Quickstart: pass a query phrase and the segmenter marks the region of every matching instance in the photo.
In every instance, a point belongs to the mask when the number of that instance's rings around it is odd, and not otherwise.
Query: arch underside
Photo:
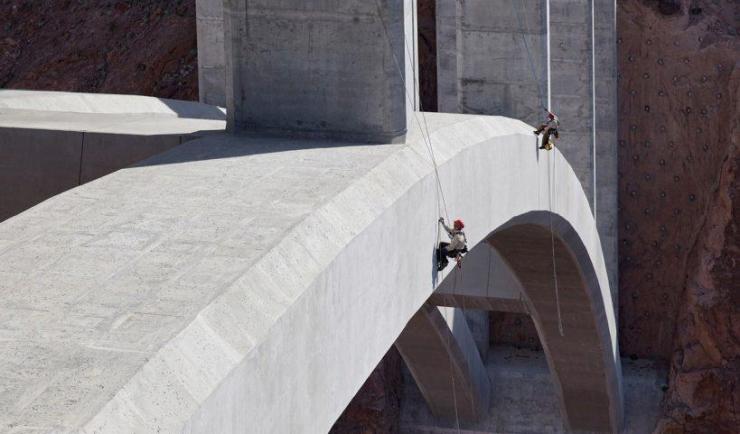
[[[537,224],[525,223],[511,225],[492,234],[487,240],[498,252],[519,280],[531,315],[547,357],[555,387],[559,394],[564,418],[570,429],[586,431],[618,431],[621,408],[616,384],[609,380],[618,368],[613,360],[608,330],[605,330],[603,303],[597,281],[594,276],[589,260],[577,260],[578,253],[583,254],[583,249],[574,249],[557,234],[553,234],[548,228]]]

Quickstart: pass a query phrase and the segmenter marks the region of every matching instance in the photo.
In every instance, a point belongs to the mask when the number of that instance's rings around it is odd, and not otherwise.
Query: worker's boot
[[[438,265],[437,270],[440,271],[444,270],[447,266],[449,262],[448,261],[446,258],[442,258],[442,259],[438,261]]]

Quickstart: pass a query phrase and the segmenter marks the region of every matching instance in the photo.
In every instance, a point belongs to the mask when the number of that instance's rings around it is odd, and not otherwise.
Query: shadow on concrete
[[[226,110],[223,108],[195,102],[158,98],[159,100],[180,118],[200,119],[211,120],[226,120]]]
[[[212,132],[203,132],[204,136],[199,139],[184,143],[166,152],[157,155],[133,165],[132,167],[150,166],[183,163],[208,160],[242,157],[253,155],[288,152],[309,149],[324,149],[354,147],[373,147],[384,146],[399,147],[404,145],[363,143],[326,140],[244,135],[235,135],[224,133],[216,133]]]

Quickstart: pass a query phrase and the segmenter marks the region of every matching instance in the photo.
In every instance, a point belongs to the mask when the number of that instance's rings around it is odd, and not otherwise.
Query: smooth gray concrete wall
[[[223,6],[224,0],[196,0],[196,15],[198,58],[198,72],[199,100],[203,103],[222,107],[226,107],[225,84],[224,31]]]
[[[80,184],[92,181],[122,168],[127,167],[179,145],[184,141],[192,140],[194,137],[183,135],[146,136],[122,135],[99,133],[84,133],[82,157],[80,164]]]
[[[412,108],[405,93],[404,82],[407,73],[405,40],[408,0],[392,0],[366,1],[362,0],[293,0],[278,2],[267,0],[227,0],[224,5],[226,52],[226,94],[229,129],[386,143],[404,139],[407,122],[407,107]],[[413,86],[415,80],[410,76],[407,84]]]
[[[559,116],[561,137],[556,144],[566,156],[580,179],[593,210],[594,186],[594,139],[593,83],[591,2],[579,0],[549,0],[550,92],[550,109]]]
[[[224,0],[197,0],[196,5],[198,45],[199,90],[201,103],[225,107],[227,103],[226,98],[226,70],[224,24]],[[417,29],[417,7],[416,0],[404,0],[405,5],[404,16],[406,32],[405,36],[406,42],[404,49],[406,56],[405,66],[409,107],[407,111],[407,122],[415,121],[410,115],[419,108],[419,90],[418,67],[416,55],[418,48],[418,33],[412,30]]]
[[[615,2],[607,0],[582,1],[576,0],[470,0],[463,2],[452,0],[437,0],[438,82],[439,109],[443,112],[472,113],[511,116],[535,125],[545,120],[543,106],[550,107],[561,119],[561,138],[557,145],[569,161],[580,179],[597,220],[606,255],[613,297],[617,294],[617,242],[616,49]]]
[[[470,0],[463,2],[455,0],[437,0],[438,20],[438,97],[439,111],[501,115],[521,119],[531,124],[541,122],[547,94],[545,0]]]

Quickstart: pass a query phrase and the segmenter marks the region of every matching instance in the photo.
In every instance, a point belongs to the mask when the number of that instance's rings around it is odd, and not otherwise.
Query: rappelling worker
[[[439,222],[445,230],[450,238],[450,242],[440,242],[439,248],[437,249],[438,271],[443,270],[448,264],[448,258],[455,258],[458,267],[461,267],[462,256],[468,252],[466,236],[463,230],[465,226],[462,220],[458,219],[453,222],[453,229],[447,226],[443,217],[439,217]]]
[[[542,139],[541,145],[539,149],[551,150],[553,148],[553,144],[551,141],[551,136],[558,140],[559,134],[558,130],[559,126],[559,120],[557,116],[551,112],[548,111],[548,118],[546,122],[540,125],[537,129],[533,131],[535,135],[539,135],[538,136],[544,132]]]

